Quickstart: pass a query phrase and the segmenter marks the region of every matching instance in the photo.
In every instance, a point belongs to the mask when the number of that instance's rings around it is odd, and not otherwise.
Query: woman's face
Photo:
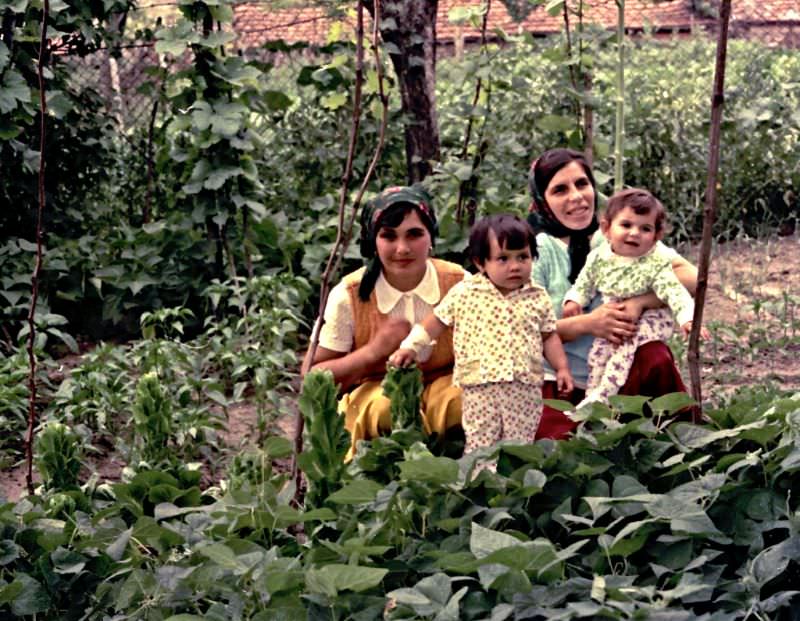
[[[396,227],[383,226],[378,230],[376,240],[377,253],[381,262],[384,276],[393,287],[402,291],[411,290],[419,284],[424,276],[426,269],[426,263],[432,243],[431,237],[428,231],[416,210],[411,210],[406,215],[401,223]]]
[[[575,230],[585,229],[591,223],[595,210],[595,190],[582,165],[578,161],[573,161],[561,168],[552,178],[544,193],[544,198],[556,218],[566,227]]]

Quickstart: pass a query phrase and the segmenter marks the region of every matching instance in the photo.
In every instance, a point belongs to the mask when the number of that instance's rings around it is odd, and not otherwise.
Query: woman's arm
[[[678,255],[672,260],[672,268],[676,276],[681,283],[688,291],[693,297],[696,291],[698,272],[695,266],[682,256]]]
[[[556,323],[557,332],[562,341],[570,341],[587,334],[597,337],[604,338],[613,344],[618,344],[635,335],[636,331],[635,320],[630,319],[624,303],[606,303],[596,308],[591,312],[572,317],[559,319]]]
[[[382,324],[373,337],[366,345],[351,352],[339,352],[321,347],[317,348],[313,365],[310,369],[324,369],[332,372],[336,383],[341,384],[343,391],[348,389],[359,382],[362,378],[372,375],[385,373],[387,359],[398,347],[401,342],[409,333],[411,325],[406,319],[390,318]]]

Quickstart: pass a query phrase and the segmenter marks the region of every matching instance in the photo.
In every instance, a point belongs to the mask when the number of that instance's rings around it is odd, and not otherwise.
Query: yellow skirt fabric
[[[372,381],[362,384],[342,397],[339,403],[339,412],[345,416],[345,427],[351,435],[351,446],[344,460],[350,461],[355,454],[357,443],[361,440],[368,440],[391,431],[390,402],[384,395],[379,381]],[[425,387],[422,396],[422,421],[425,432],[429,434],[435,432],[442,436],[447,429],[461,424],[461,389],[452,385],[452,375],[446,375],[438,378]]]

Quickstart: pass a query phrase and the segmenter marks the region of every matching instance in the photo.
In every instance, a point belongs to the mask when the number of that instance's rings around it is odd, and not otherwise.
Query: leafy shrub
[[[81,460],[79,438],[68,426],[52,421],[47,423],[37,432],[35,441],[36,451],[36,463],[46,489],[51,490],[65,491],[76,489],[78,485]]]
[[[138,445],[138,457],[152,466],[165,461],[169,462],[172,456],[170,444],[174,436],[174,429],[171,403],[156,373],[151,371],[141,377],[136,387],[135,400],[133,404],[133,418],[135,434]]]
[[[109,344],[101,344],[83,356],[80,365],[74,368],[60,384],[52,399],[50,410],[60,420],[66,421],[71,425],[84,425],[96,432],[105,432],[113,435],[119,432],[124,425],[124,415],[128,412],[132,398],[133,388],[125,348]]]
[[[8,467],[16,455],[22,444],[23,433],[27,426],[27,420],[29,393],[28,384],[29,370],[26,352],[22,348],[14,351],[11,355],[7,355],[0,351],[0,459],[3,467]]]
[[[518,41],[481,59],[474,54],[462,62],[443,62],[438,71],[437,94],[444,153],[441,179],[435,181],[437,193],[453,210],[458,184],[471,176],[471,161],[481,147],[486,149],[477,173],[480,211],[525,210],[530,202],[526,190],[526,177],[531,158],[546,149],[558,146],[574,146],[576,123],[567,67],[563,63],[562,42],[556,38],[540,42]],[[668,41],[630,40],[626,68],[625,184],[648,188],[663,201],[669,211],[675,240],[695,239],[700,232],[707,168],[711,84],[713,79],[715,43],[701,37]],[[742,233],[755,234],[797,217],[800,151],[800,125],[796,110],[800,94],[797,83],[799,57],[790,51],[767,48],[752,41],[731,41],[726,76],[726,98],[723,118],[719,197],[720,217],[715,229],[719,238],[728,239]],[[592,64],[595,147],[595,171],[601,191],[609,192],[612,166],[608,153],[613,140],[614,123],[616,52],[602,43],[586,52]],[[465,120],[472,113],[478,122],[467,163],[459,159]],[[485,96],[473,111],[474,80],[483,75]],[[780,93],[766,98],[762,93]]]

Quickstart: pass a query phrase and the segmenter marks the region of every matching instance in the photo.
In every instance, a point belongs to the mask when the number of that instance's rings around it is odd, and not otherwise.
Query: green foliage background
[[[96,92],[74,88],[66,65],[54,62],[47,72],[48,109],[46,247],[36,338],[38,407],[46,421],[36,450],[45,486],[16,504],[0,500],[0,616],[72,619],[492,619],[793,619],[796,615],[798,563],[798,396],[765,390],[746,391],[721,403],[704,426],[663,422],[686,403],[679,397],[622,399],[590,414],[575,439],[499,448],[457,461],[421,434],[412,416],[419,389],[411,375],[387,378],[399,416],[392,434],[361,446],[353,464],[341,462],[347,443],[330,378],[311,374],[299,406],[306,419],[306,449],[299,459],[309,487],[304,507],[294,504],[295,486],[278,466],[292,451],[273,426],[293,393],[297,361],[324,261],[336,232],[336,208],[353,104],[354,48],[351,42],[333,43],[301,67],[256,62],[232,53],[231,4],[218,1],[183,3],[174,25],[149,24],[130,38],[153,41],[166,63],[150,68],[149,94],[160,103],[152,137],[154,179],[146,183],[147,128],[119,128]],[[443,232],[436,251],[457,256],[466,234],[454,216],[460,185],[473,180],[480,213],[527,210],[526,176],[531,157],[549,147],[579,144],[575,107],[581,96],[570,86],[563,40],[519,38],[440,63],[437,90],[443,157],[429,183]],[[0,50],[0,328],[0,458],[5,468],[18,457],[28,404],[26,338],[38,161],[36,58],[42,4],[26,0],[0,1],[4,29]],[[800,55],[736,40],[730,46],[721,170],[719,240],[755,234],[797,217],[800,161]],[[702,38],[669,41],[639,40],[631,45],[628,68],[626,182],[651,188],[669,208],[675,241],[694,239],[699,230],[706,165],[713,44]],[[63,52],[79,57],[119,40],[112,26],[125,3],[54,2],[50,31]],[[608,34],[591,30],[581,65],[592,70],[597,177],[604,192],[610,189],[615,67]],[[258,446],[236,456],[226,474],[213,471],[224,461],[218,437],[229,407],[246,396],[258,405]],[[405,180],[399,95],[391,77],[389,136],[370,191]],[[377,72],[367,63],[363,123],[350,198],[364,174],[378,133]],[[117,482],[79,476],[87,458],[109,442],[128,464]],[[52,357],[99,339],[109,339],[87,354],[65,380]],[[474,469],[476,458],[497,460],[497,474]],[[473,118],[473,137],[462,160],[464,126]],[[471,104],[478,76],[485,87],[476,107]],[[201,459],[218,483],[202,482]],[[344,267],[360,263],[352,248]]]

